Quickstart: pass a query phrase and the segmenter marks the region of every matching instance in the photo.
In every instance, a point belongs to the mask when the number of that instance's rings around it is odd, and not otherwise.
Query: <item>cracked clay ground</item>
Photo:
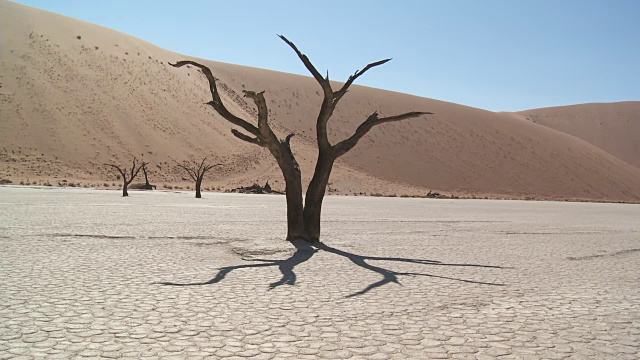
[[[323,216],[323,246],[296,249],[285,242],[284,197],[206,193],[199,201],[190,193],[131,192],[130,198],[121,198],[117,191],[0,187],[0,359],[63,358],[162,358],[183,359],[216,358],[293,359],[562,359],[639,359],[640,351],[640,205],[503,201],[336,197],[326,198]]]

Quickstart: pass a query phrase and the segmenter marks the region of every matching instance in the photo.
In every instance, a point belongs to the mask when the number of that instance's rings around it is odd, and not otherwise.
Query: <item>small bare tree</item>
[[[141,169],[145,167],[149,163],[143,162],[138,164],[136,157],[134,157],[132,163],[131,169],[127,169],[126,167],[121,167],[117,165],[113,164],[103,164],[118,171],[123,181],[123,197],[128,197],[128,187],[131,183],[137,176]]]
[[[431,112],[411,112],[382,118],[374,111],[356,130],[354,134],[336,144],[330,144],[328,137],[327,124],[336,107],[355,80],[371,68],[384,64],[392,59],[387,59],[369,64],[361,70],[357,70],[337,91],[333,89],[328,76],[323,77],[306,56],[288,39],[280,35],[281,39],[291,47],[322,88],[324,97],[316,122],[317,143],[319,152],[314,173],[306,192],[304,206],[302,199],[302,186],[300,169],[288,144],[293,133],[284,140],[279,139],[269,125],[267,104],[263,92],[244,91],[244,97],[251,99],[256,105],[258,112],[258,121],[257,126],[231,113],[224,104],[217,87],[216,80],[209,67],[191,60],[185,60],[169,65],[179,68],[186,65],[191,65],[200,69],[208,80],[212,99],[208,104],[225,119],[250,134],[248,135],[235,129],[230,130],[234,136],[242,140],[268,149],[276,160],[284,176],[286,189],[288,234],[286,239],[290,241],[301,239],[312,242],[319,242],[321,210],[324,196],[333,165],[337,158],[343,155],[353,148],[363,136],[369,132],[373,127],[384,123],[405,120],[429,114]]]
[[[149,190],[153,190],[157,187],[156,186],[149,183],[147,168],[148,163],[146,163],[142,165],[142,171],[145,179],[145,183],[142,187],[142,189]]]
[[[206,163],[207,158],[206,157],[199,163],[194,160],[186,160],[181,164],[177,164],[177,166],[183,169],[195,182],[195,198],[201,198],[201,186],[205,173],[214,167],[222,165],[223,164],[215,164],[211,165]]]

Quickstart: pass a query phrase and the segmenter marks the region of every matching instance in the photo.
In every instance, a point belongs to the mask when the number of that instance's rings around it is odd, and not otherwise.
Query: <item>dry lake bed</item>
[[[323,214],[323,246],[297,250],[283,240],[286,233],[284,198],[280,196],[205,193],[203,199],[194,199],[192,193],[130,191],[130,198],[121,198],[118,191],[6,187],[0,187],[0,359],[108,358],[363,359],[562,359],[638,359],[640,355],[640,205],[581,203],[343,197],[327,197]]]

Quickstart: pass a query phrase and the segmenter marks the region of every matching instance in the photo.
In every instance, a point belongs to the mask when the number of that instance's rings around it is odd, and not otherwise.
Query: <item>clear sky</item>
[[[393,57],[393,61],[371,71],[356,83],[498,111],[511,111],[577,103],[640,100],[640,0],[515,0],[419,1],[344,0],[200,1],[126,0],[93,1],[81,0],[22,0],[18,2],[102,25],[143,39],[173,51],[212,60],[309,75],[294,53],[275,34],[283,34],[296,43],[323,74],[328,69],[332,79],[344,81],[354,71],[376,60]]]

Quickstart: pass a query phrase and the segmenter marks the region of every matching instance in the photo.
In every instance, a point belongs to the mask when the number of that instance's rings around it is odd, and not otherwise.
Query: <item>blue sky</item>
[[[371,71],[357,80],[359,84],[428,97],[496,111],[513,111],[542,107],[580,103],[640,100],[640,0],[591,1],[587,0],[548,0],[388,1],[375,0],[365,1],[276,1],[206,1],[120,0],[98,1],[74,0],[24,0],[18,2],[98,24],[144,39],[157,45],[184,54],[220,61],[307,75],[307,71],[291,50],[275,34],[283,34],[296,43],[322,73],[328,69],[332,79],[344,80],[357,69],[379,59],[394,57],[393,61]]]

